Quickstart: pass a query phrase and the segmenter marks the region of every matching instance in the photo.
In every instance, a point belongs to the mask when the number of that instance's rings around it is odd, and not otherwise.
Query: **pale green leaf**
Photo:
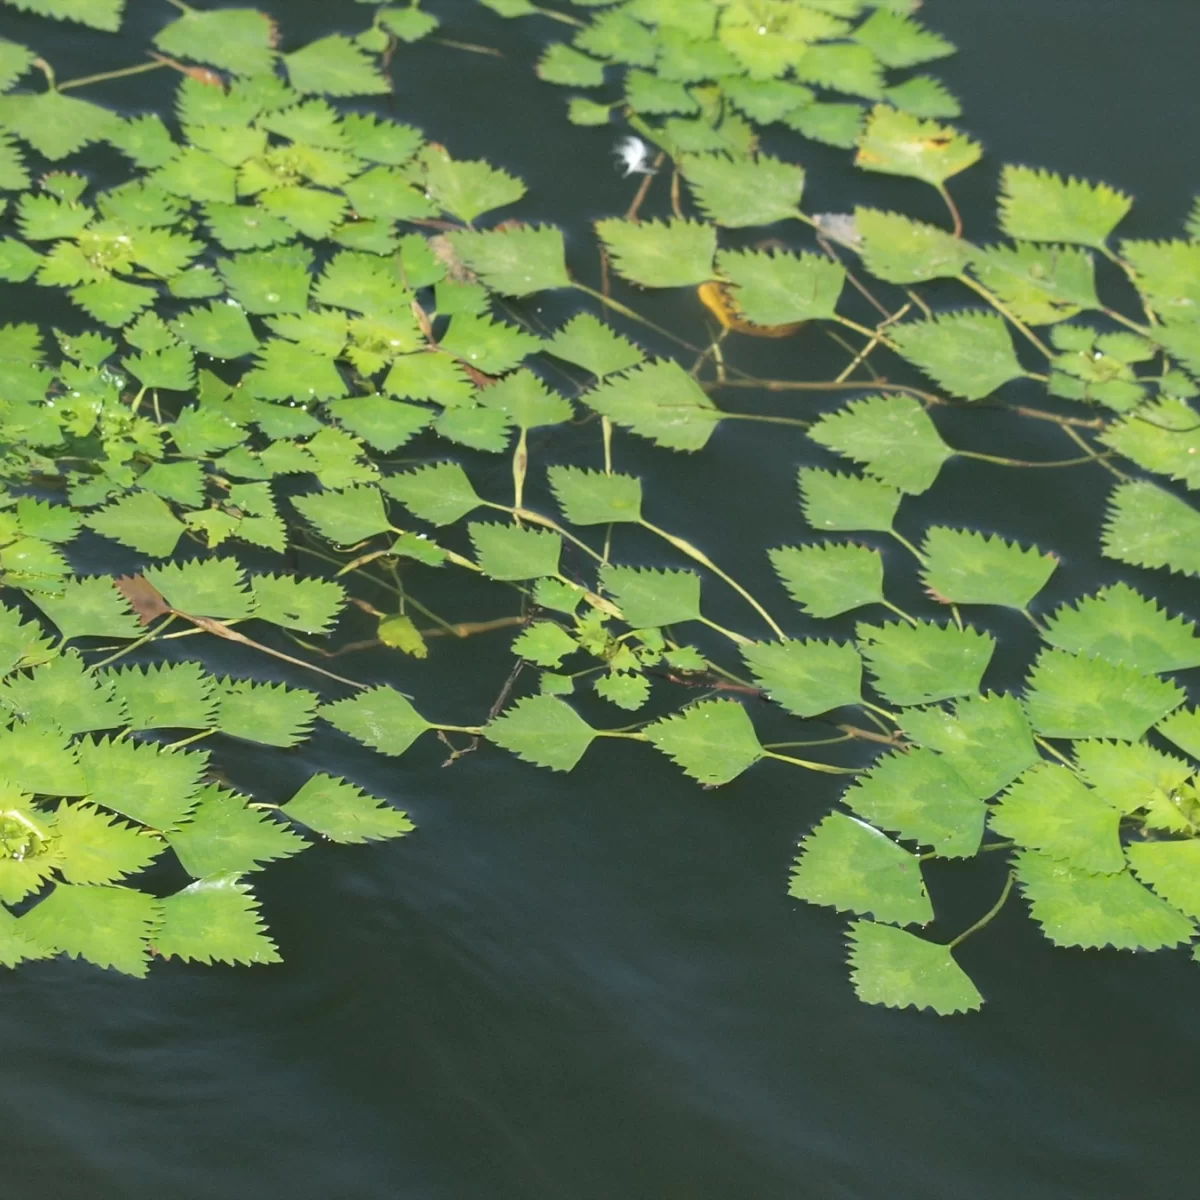
[[[451,233],[448,238],[456,254],[475,272],[489,288],[504,295],[521,297],[545,290],[570,286],[571,281],[567,273],[562,231],[553,225],[530,226],[522,225],[501,230],[482,231],[464,230]]]
[[[117,697],[127,708],[129,727],[133,730],[184,728],[204,729],[212,725],[216,712],[213,678],[196,662],[177,662],[127,668],[106,672]]]
[[[360,49],[347,36],[335,34],[313,41],[295,52],[282,56],[290,82],[297,91],[338,96],[376,95],[390,91],[390,83],[379,71],[372,57]]]
[[[1200,707],[1177,711],[1156,725],[1157,731],[1195,759],[1200,759]]]
[[[403,754],[421,734],[432,727],[415,709],[407,698],[393,688],[379,686],[361,692],[350,698],[325,705],[321,710],[321,717],[338,729],[366,745],[386,755],[395,757]]]
[[[861,255],[871,273],[889,282],[907,284],[960,275],[969,261],[971,247],[964,241],[937,227],[895,213],[860,207],[855,209],[855,226],[861,238]]]
[[[88,672],[83,660],[77,651],[71,650],[38,667],[30,674],[16,674],[0,686],[0,711],[31,727],[56,726],[67,734],[117,728],[125,724],[125,710],[107,680],[98,680]]]
[[[488,738],[525,761],[557,771],[569,771],[575,767],[596,735],[596,731],[590,726],[565,702],[553,695],[539,695],[521,699],[486,726],[485,733]]]
[[[1131,198],[1103,184],[1092,184],[1031,168],[1008,165],[1003,170],[999,212],[1000,225],[1010,237],[1034,241],[1077,243],[1103,250],[1114,228],[1128,212],[1132,203]]]
[[[972,253],[971,270],[980,282],[997,295],[1012,315],[1030,325],[1043,325],[1070,318],[1087,309],[1100,309],[1102,305],[1096,293],[1093,262],[1090,253],[1077,247],[1048,246],[1022,243],[1015,246],[995,246],[982,248]]]
[[[188,58],[240,74],[250,75],[274,71],[275,24],[265,13],[254,9],[244,8],[202,12],[190,9],[156,35],[153,43],[166,54],[182,58]]]
[[[33,94],[16,95],[11,94],[0,97],[0,126],[29,144],[36,151],[52,161],[61,160],[89,143],[107,140],[121,128],[121,120],[115,112],[96,104],[75,98],[54,89]],[[9,167],[15,181],[20,172]]]
[[[232,558],[191,559],[193,560],[145,569],[144,576],[163,596],[171,607],[190,615],[213,617],[227,620],[248,617],[254,610],[254,598],[246,586],[245,576],[239,564]]]
[[[901,621],[878,626],[859,624],[856,630],[861,652],[876,680],[876,689],[891,703],[904,706],[930,703],[976,692],[994,651],[995,641],[991,635],[969,626],[959,630],[955,625],[921,621],[915,627]]]
[[[765,754],[743,705],[731,700],[710,700],[689,706],[677,714],[666,717],[646,727],[643,732],[648,740],[692,777],[707,786],[718,786],[729,782],[762,758]]]
[[[381,485],[388,494],[402,503],[416,516],[435,525],[452,524],[483,503],[461,466],[454,462],[441,462],[424,466],[412,471],[391,475],[385,478]]]
[[[341,491],[325,491],[293,497],[293,503],[297,509],[326,539],[335,544],[349,546],[391,529],[379,489],[372,485],[358,485]]]
[[[1200,575],[1200,512],[1165,490],[1149,482],[1136,480],[1120,484],[1112,493],[1102,538],[1104,555],[1136,566],[1161,567],[1184,574]]]
[[[556,392],[551,391],[534,373],[526,368],[521,368],[477,392],[479,404],[504,414],[510,423],[523,430],[562,423],[571,419],[574,413],[570,402]]]
[[[578,649],[578,644],[560,625],[552,621],[537,621],[528,626],[513,642],[512,651],[519,657],[547,668],[559,666],[562,658]]]
[[[828,618],[864,605],[881,602],[883,598],[883,563],[878,551],[865,546],[826,542],[794,547],[783,547],[769,551],[772,564],[792,599],[810,616]]]
[[[950,394],[969,400],[978,400],[989,395],[1005,383],[1023,376],[1025,372],[1017,358],[1002,317],[985,311],[964,311],[943,314],[931,319],[903,323],[892,328],[890,334],[901,355],[928,375]]]
[[[855,164],[863,169],[915,178],[940,189],[946,180],[976,163],[983,153],[980,145],[952,128],[921,119],[886,105],[877,105],[872,111],[859,141]]]
[[[264,314],[288,312],[301,313],[307,310],[313,252],[304,246],[284,246],[272,249],[239,253],[231,258],[218,260],[218,267],[234,298],[249,314]]]
[[[624,374],[609,379],[582,397],[587,405],[616,423],[667,448],[686,451],[699,450],[706,445],[720,418],[720,412],[692,376],[674,358],[650,362]]]
[[[172,554],[184,527],[161,498],[148,492],[140,491],[127,494],[87,518],[87,524],[95,531],[151,557],[166,557]]]
[[[814,319],[832,319],[844,284],[845,272],[841,264],[824,255],[778,251],[721,251],[718,256],[719,271],[732,287],[734,302],[748,321],[763,326],[777,326]]]
[[[317,710],[318,698],[315,693],[302,689],[287,688],[284,684],[260,683],[237,679],[218,679],[215,684],[214,695],[218,703],[215,727],[226,735],[268,745],[286,748],[296,745],[308,735]]]
[[[917,75],[885,90],[885,99],[896,107],[917,117],[951,119],[959,117],[962,111],[959,101],[940,81],[930,76]]]
[[[216,875],[201,879],[161,901],[161,922],[153,937],[155,951],[163,957],[210,964],[217,962],[246,965],[275,963],[282,961],[260,918],[257,902],[248,886],[239,882],[236,873]]]
[[[467,363],[486,374],[499,375],[513,368],[529,354],[541,348],[537,338],[514,326],[469,313],[459,313],[452,317],[448,330],[441,338],[440,347],[443,351]],[[387,389],[399,395],[390,374],[387,381]],[[438,399],[437,395],[419,398]]]
[[[1165,841],[1133,843],[1128,848],[1129,860],[1137,876],[1165,901],[1194,919],[1200,920],[1200,840],[1191,839],[1184,841]]]
[[[196,307],[189,309],[176,318],[172,326],[179,335],[199,351],[219,359],[235,359],[251,353],[258,348],[259,343],[242,309],[235,305],[214,301],[208,308]]]
[[[682,162],[683,174],[691,188],[697,205],[708,219],[719,225],[734,228],[772,224],[795,216],[799,208],[806,174],[801,166],[764,155],[751,159],[734,159],[722,154],[688,155]]]
[[[1132,813],[1143,808],[1158,808],[1162,801],[1182,785],[1193,772],[1185,761],[1157,750],[1144,742],[1126,742],[1095,739],[1075,742],[1073,746],[1076,766],[1082,777],[1111,806],[1123,813]],[[1188,716],[1185,709],[1159,725],[1160,732],[1173,721]]]
[[[136,638],[142,631],[123,595],[116,588],[110,575],[64,579],[56,595],[38,593],[33,598],[35,602],[57,627],[65,641],[79,637]],[[34,632],[31,628],[28,646],[21,654],[35,653]]]
[[[713,226],[698,222],[673,218],[666,221],[652,220],[640,222],[614,218],[607,218],[596,222],[596,231],[612,257],[617,271],[625,278],[644,287],[662,288],[698,285],[712,278],[714,256],[716,252],[716,232]]]
[[[1185,400],[1167,397],[1153,404],[1145,405],[1107,428],[1101,438],[1103,442],[1148,471],[1182,481],[1191,490],[1200,489],[1200,414]]]
[[[661,571],[650,568],[641,569],[627,566],[606,565],[600,569],[600,585],[612,596],[622,611],[625,620],[632,628],[654,628],[700,618],[700,578],[695,572],[684,570]]]
[[[561,536],[553,531],[519,528],[513,525],[473,522],[468,527],[481,570],[491,578],[504,581],[519,581],[557,575],[561,546]]]
[[[514,203],[524,195],[526,189],[523,182],[503,170],[495,168],[482,161],[455,160],[443,149],[431,146],[422,153],[421,160],[425,174],[425,187],[431,199],[445,212],[468,224],[485,212]]]
[[[625,370],[642,362],[644,357],[637,347],[615,333],[592,313],[580,313],[563,326],[544,346],[545,351],[583,368],[599,378]]]
[[[60,884],[21,920],[21,931],[38,943],[105,968],[110,968],[138,977],[144,977],[149,967],[148,941],[160,919],[161,905],[153,897],[130,888]]]
[[[327,402],[325,407],[343,427],[360,437],[376,450],[388,453],[405,444],[430,424],[434,417],[433,410],[423,407],[375,395],[346,397]]]
[[[880,6],[853,33],[854,40],[869,48],[887,68],[907,68],[955,53],[954,45],[909,17]]]
[[[825,531],[890,531],[902,496],[899,490],[878,480],[812,468],[801,468],[798,474],[801,502],[805,518],[814,529]]]
[[[323,773],[313,775],[283,808],[285,815],[334,842],[350,844],[403,836],[416,828],[406,814],[340,778]]]
[[[553,466],[547,471],[550,485],[566,519],[573,525],[586,525],[641,521],[642,488],[640,479],[629,475],[611,474],[568,466]]]
[[[55,811],[53,819],[54,830],[62,860],[60,871],[69,884],[109,884],[144,869],[167,848],[160,839],[140,833],[137,827],[103,813],[92,805],[63,803]]]
[[[926,559],[922,575],[923,583],[936,600],[944,603],[1002,605],[1024,610],[1049,580],[1059,559],[1034,547],[1025,548],[997,537],[989,537],[975,531],[936,526],[928,529],[923,549]]]
[[[949,946],[927,941],[909,932],[889,925],[856,920],[851,926],[850,967],[856,994],[861,1001],[900,1009],[912,1006],[918,1009],[929,1009],[942,1016],[978,1010],[984,999],[974,984],[955,960]]]
[[[853,149],[858,143],[865,123],[866,111],[862,105],[851,103],[836,103],[819,101],[802,106],[787,114],[783,119],[786,125],[809,139],[844,149]]]
[[[740,651],[756,682],[771,699],[796,716],[814,717],[836,708],[861,703],[862,661],[853,644],[832,641],[788,639],[780,642],[756,642],[741,646]]]

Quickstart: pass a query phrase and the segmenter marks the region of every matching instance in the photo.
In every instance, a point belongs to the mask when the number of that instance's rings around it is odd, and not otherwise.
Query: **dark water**
[[[411,811],[420,833],[391,846],[317,849],[260,877],[267,913],[288,961],[267,971],[157,969],[144,984],[70,963],[34,964],[7,978],[0,1027],[4,1200],[204,1200],[215,1196],[347,1200],[956,1200],[960,1197],[1137,1200],[1190,1194],[1195,1167],[1198,969],[1185,958],[1051,951],[1016,901],[961,956],[990,1002],[981,1014],[945,1022],[858,1005],[846,981],[840,920],[789,902],[783,892],[793,844],[834,800],[831,786],[780,764],[764,764],[727,788],[704,793],[643,747],[619,743],[594,750],[570,777],[547,775],[486,749],[445,770],[437,742],[421,741],[397,766],[327,731],[300,753],[273,756],[269,775],[254,750],[228,745],[235,782],[283,798],[314,768],[338,770]],[[1138,193],[1133,233],[1174,234],[1194,187],[1194,51],[1200,43],[1200,9],[1185,0],[929,0],[924,18],[963,48],[939,68],[993,157],[958,185],[972,234],[988,228],[997,163],[1022,160],[1104,178]],[[503,47],[504,61],[434,46],[396,58],[397,110],[461,156],[488,156],[531,182],[520,216],[571,221],[576,269],[590,271],[586,220],[624,210],[631,189],[610,170],[610,134],[568,127],[560,93],[528,72],[539,43],[560,33],[550,21],[506,23],[459,0],[439,6],[448,36]],[[798,461],[825,461],[804,443],[735,424],[699,458],[670,460],[620,439],[619,467],[649,467],[647,511],[707,549],[783,609],[760,549],[804,537],[791,482]],[[996,530],[1058,550],[1065,560],[1045,604],[1123,577],[1198,615],[1196,588],[1099,560],[1096,541],[1108,478],[1096,469],[1014,473],[953,460],[930,495],[905,502],[900,525],[912,538],[936,519]],[[504,676],[505,646],[479,641],[396,667],[387,677],[415,693],[435,720],[477,720]],[[862,197],[915,211],[928,202],[917,187],[854,175],[841,153],[806,147],[813,207],[836,210]],[[134,0],[131,40],[58,34],[51,49],[62,77],[129,62],[167,9]],[[942,426],[952,444],[1046,459],[1071,454],[1053,435],[978,410]],[[960,930],[991,903],[1003,870],[944,867],[934,879],[941,931]],[[275,8],[291,44],[362,18],[370,9],[301,2]],[[743,361],[816,378],[833,360],[817,336]],[[1018,620],[988,618],[1006,645],[987,682],[1015,686],[1031,648]],[[727,399],[748,409],[810,412],[837,402],[741,396]],[[656,316],[700,338],[701,316],[686,298],[664,301]],[[162,103],[156,82],[131,80],[105,95],[127,106]],[[462,618],[494,615],[493,596],[458,599]],[[713,588],[713,617],[741,622],[744,615]],[[4,11],[4,33],[30,37],[35,24]],[[554,440],[537,448],[544,461],[570,452]],[[915,586],[900,584],[897,601],[919,607]],[[659,552],[630,542],[630,558]]]

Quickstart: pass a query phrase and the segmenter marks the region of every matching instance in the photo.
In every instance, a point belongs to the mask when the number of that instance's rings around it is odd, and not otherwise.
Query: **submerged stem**
[[[1015,871],[1009,870],[1005,883],[998,899],[993,905],[980,919],[945,945],[951,951],[967,938],[984,928],[996,917],[1007,900],[1015,881]]]
[[[766,757],[792,765],[796,765],[819,773],[845,775],[861,773],[859,768],[838,767],[833,765],[815,762],[781,754],[768,750],[764,747]]]

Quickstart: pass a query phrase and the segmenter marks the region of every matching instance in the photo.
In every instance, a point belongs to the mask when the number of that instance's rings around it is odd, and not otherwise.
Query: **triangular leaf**
[[[876,688],[891,703],[904,706],[929,703],[976,692],[994,651],[995,641],[991,635],[969,626],[961,630],[954,625],[920,621],[915,626],[900,622],[876,626],[859,624],[856,631],[862,654],[876,680]]]
[[[741,653],[755,680],[771,699],[796,716],[813,717],[836,708],[861,703],[862,661],[853,644],[830,641],[789,639],[781,642],[759,642],[741,646]]]
[[[689,706],[677,714],[663,718],[644,729],[645,736],[658,749],[667,755],[690,776],[708,786],[717,786],[730,782],[760,759],[765,754],[743,705],[731,700],[710,700]]]
[[[856,921],[851,926],[850,966],[856,994],[861,1001],[896,1008],[930,1009],[942,1016],[980,1009],[984,998],[954,958],[950,947],[930,942],[890,925]]]
[[[923,549],[926,559],[922,581],[937,600],[948,603],[1004,605],[1024,610],[1048,581],[1059,561],[1054,555],[1042,553],[1035,547],[1023,548],[1015,543],[973,531],[936,526],[928,529]]]
[[[485,727],[486,737],[524,760],[553,770],[568,771],[575,767],[596,735],[596,731],[579,717],[571,707],[553,695],[539,695],[521,699]]]

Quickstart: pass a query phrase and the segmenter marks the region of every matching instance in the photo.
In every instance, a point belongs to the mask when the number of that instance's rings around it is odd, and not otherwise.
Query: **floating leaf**
[[[266,250],[240,253],[231,258],[218,260],[218,266],[234,298],[248,313],[263,314],[307,311],[313,252],[305,247],[285,246]]]
[[[1154,404],[1146,405],[1106,429],[1101,439],[1106,445],[1124,455],[1144,469],[1184,482],[1190,490],[1200,489],[1200,416],[1185,400],[1167,397]]]
[[[796,547],[782,547],[769,552],[772,564],[792,599],[810,616],[828,618],[864,605],[883,601],[883,563],[878,551],[864,546],[827,542]]]
[[[1014,543],[972,531],[936,526],[927,531],[923,551],[926,557],[922,580],[937,600],[947,603],[1002,605],[1024,610],[1053,574],[1058,562],[1054,555],[1043,553],[1035,547],[1023,548]]]
[[[210,558],[170,564],[145,570],[144,576],[164,597],[171,607],[194,616],[215,617],[228,620],[250,616],[254,609],[254,598],[246,586],[244,574],[237,562],[230,558]]]
[[[308,733],[315,716],[318,703],[317,694],[306,690],[289,688],[282,684],[256,683],[249,680],[218,679],[214,691],[218,704],[215,727],[227,735],[269,745],[287,748],[298,744]]]
[[[755,680],[771,699],[796,716],[813,717],[837,708],[861,703],[862,661],[853,644],[830,641],[789,639],[781,642],[759,642],[742,645],[741,653]]]
[[[385,755],[396,756],[403,754],[424,731],[433,727],[420,715],[406,698],[393,688],[378,686],[341,701],[325,705],[320,715],[336,728]]]
[[[861,651],[876,681],[876,688],[891,703],[903,706],[928,703],[976,692],[995,648],[995,641],[989,634],[971,627],[960,629],[953,625],[922,621],[915,626],[900,622],[876,626],[860,624],[856,628]]]
[[[1166,719],[1159,722],[1156,726],[1158,732],[1194,758],[1200,759],[1200,707],[1175,712]]]
[[[216,962],[247,965],[282,961],[259,916],[258,905],[249,887],[239,882],[235,872],[205,877],[161,901],[161,923],[154,935],[155,949],[160,956],[210,964]]]
[[[545,667],[557,667],[564,657],[579,648],[577,643],[560,625],[552,621],[537,621],[530,625],[515,639],[512,649],[517,656]]]
[[[587,405],[616,423],[667,448],[688,451],[699,450],[706,445],[720,417],[720,412],[695,380],[673,358],[651,362],[626,373],[609,379],[582,397]]]
[[[341,778],[321,773],[312,776],[283,808],[284,814],[334,842],[349,844],[403,836],[416,828],[407,815]]]
[[[360,437],[375,449],[387,453],[405,444],[432,421],[434,414],[427,408],[378,396],[352,396],[326,402],[326,408],[343,427]]]
[[[850,966],[856,994],[861,1001],[896,1008],[930,1009],[942,1016],[979,1009],[984,1001],[981,994],[953,957],[950,947],[927,941],[913,934],[890,925],[856,921],[851,926]]]
[[[978,849],[982,838],[986,809],[982,801],[943,756],[924,748],[916,748],[905,753],[889,752],[855,782],[843,796],[844,802],[863,818],[906,839],[932,846],[941,857],[971,857]]]
[[[676,219],[639,222],[614,218],[596,221],[597,233],[612,256],[617,270],[625,278],[642,286],[660,288],[698,285],[712,278],[714,256],[716,252],[716,232],[713,226],[695,221]]]
[[[1029,676],[1026,706],[1033,728],[1045,737],[1060,738],[1110,737],[1132,741],[1139,739],[1149,727],[1183,703],[1186,695],[1177,685],[1128,667],[1055,649],[1042,651]]]
[[[1192,839],[1185,841],[1167,841],[1132,843],[1128,848],[1129,860],[1137,876],[1165,901],[1195,919],[1200,920],[1200,841]]]
[[[651,568],[605,565],[600,572],[600,583],[621,608],[625,620],[633,628],[653,628],[700,619],[700,578],[695,572],[683,570],[659,571]]]
[[[1043,638],[1052,645],[1074,653],[1103,658],[1111,662],[1135,668],[1148,674],[1200,666],[1200,642],[1194,624],[1179,617],[1171,617],[1155,603],[1124,583],[1118,583],[1079,600],[1074,607],[1063,605],[1047,621]]]
[[[996,314],[978,311],[945,314],[926,320],[903,323],[892,328],[891,335],[900,353],[951,394],[969,400],[977,400],[989,395],[1005,383],[1024,375],[1003,320]]]
[[[160,905],[152,896],[127,888],[58,884],[52,893],[21,919],[21,930],[36,942],[105,968],[110,968],[142,978],[148,971],[148,940],[160,917]]]
[[[60,870],[66,882],[74,884],[108,884],[144,869],[167,848],[164,843],[155,838],[142,835],[137,827],[103,813],[92,805],[63,803],[55,811],[53,821],[54,831],[63,860]]]
[[[449,329],[442,337],[440,344],[442,351],[470,364],[478,370],[488,374],[500,374],[513,368],[527,355],[541,348],[538,339],[513,326],[468,313],[459,313],[452,317]],[[386,383],[390,391],[397,391],[390,374]]]
[[[863,260],[873,274],[889,282],[905,284],[961,275],[970,258],[971,246],[947,232],[929,224],[913,220],[900,214],[859,207],[855,211],[855,226],[862,240],[861,249]]]
[[[770,224],[796,216],[800,205],[805,176],[803,167],[765,155],[750,159],[734,159],[722,154],[688,155],[682,162],[683,175],[691,187],[697,204],[707,218],[719,225],[735,228]]]
[[[178,662],[127,668],[106,673],[116,696],[127,708],[129,729],[136,730],[183,728],[203,729],[211,726],[216,710],[213,679],[197,662]]]
[[[146,492],[132,492],[115,501],[88,518],[86,523],[97,532],[152,557],[166,557],[172,554],[184,527],[161,498]]]
[[[1165,490],[1149,482],[1136,480],[1120,484],[1112,493],[1102,540],[1104,555],[1136,566],[1161,567],[1184,574],[1200,575],[1200,512]]]
[[[883,921],[924,925],[933,919],[933,910],[922,877],[919,859],[873,827],[853,817],[833,811],[800,844],[801,853],[794,863],[788,893],[795,898],[860,914],[870,914]]]
[[[422,467],[416,470],[388,476],[382,483],[384,490],[407,507],[414,515],[435,525],[452,524],[483,503],[461,466],[453,462],[441,462]]]
[[[207,762],[207,754],[175,751],[150,743],[111,739],[103,740],[84,739],[77,743],[80,764],[91,801],[153,828],[166,829],[177,823],[193,806]]]
[[[292,498],[297,510],[328,540],[339,545],[353,545],[391,528],[379,489],[372,485],[361,485],[338,491],[325,491]]]
[[[63,580],[56,595],[38,593],[33,599],[57,627],[65,641],[80,637],[136,638],[141,630],[126,601],[114,586],[110,575]]]
[[[543,347],[545,351],[583,368],[599,378],[625,370],[642,362],[644,357],[638,347],[616,334],[592,313],[580,313],[563,326]]]
[[[512,424],[523,430],[544,426],[560,424],[571,419],[573,412],[570,402],[556,392],[550,391],[540,379],[526,368],[520,368],[478,393],[478,398],[483,406],[504,414]]]
[[[864,169],[918,179],[940,188],[947,179],[977,162],[983,153],[980,145],[952,128],[921,119],[885,105],[877,105],[872,111],[859,141],[855,164]]]
[[[553,695],[539,695],[521,699],[486,726],[485,733],[488,738],[526,761],[552,770],[569,771],[575,767],[596,735],[596,731],[579,717],[571,707]]]
[[[547,471],[551,487],[567,520],[574,525],[604,524],[618,522],[637,522],[641,520],[642,487],[640,479],[632,476],[592,471],[570,466],[554,466]]]
[[[979,798],[986,799],[994,795],[1024,771],[1041,760],[1020,700],[1010,695],[987,694],[967,697],[956,702],[953,714],[940,707],[920,709],[908,708],[898,717],[907,738],[940,754]]]
[[[1192,773],[1190,767],[1182,760],[1166,754],[1142,742],[1107,741],[1096,739],[1075,742],[1074,748],[1076,766],[1082,777],[1112,807],[1123,813],[1131,813],[1145,807],[1156,806],[1160,800],[1180,787]],[[1160,732],[1174,720],[1187,715],[1185,709],[1160,724]]]
[[[833,531],[873,530],[883,532],[890,532],[902,494],[898,489],[876,480],[812,468],[801,468],[798,475],[802,506],[806,520],[814,529]]]
[[[346,36],[335,34],[314,41],[283,58],[291,84],[297,91],[338,96],[375,95],[390,91],[389,81],[379,73],[370,56],[360,49]]]
[[[523,196],[526,189],[519,179],[482,161],[453,160],[443,149],[429,146],[420,158],[425,171],[425,185],[430,198],[445,212],[469,224],[485,212],[513,203]]]
[[[943,441],[928,414],[915,399],[902,395],[869,397],[852,403],[819,419],[808,432],[813,440],[864,465],[868,472],[903,492],[918,494],[931,487],[944,461],[954,452]],[[852,528],[868,528],[872,526],[856,525]]]
[[[1114,228],[1128,212],[1132,203],[1131,198],[1103,184],[1091,184],[1073,178],[1065,179],[1046,171],[1010,165],[1003,169],[999,213],[1000,225],[1010,237],[1034,241],[1078,243],[1103,250]]]
[[[1015,862],[1018,880],[1029,901],[1033,918],[1055,945],[1097,949],[1112,945],[1115,949],[1154,950],[1177,945],[1193,936],[1195,928],[1189,919],[1137,882],[1131,873],[1095,874],[1065,864],[1030,849],[1017,854]]]
[[[1090,253],[1074,247],[1044,246],[1022,243],[1015,246],[993,246],[976,251],[972,258],[972,271],[979,281],[996,294],[1013,316],[1032,325],[1048,324],[1072,317],[1084,309],[1099,309],[1102,305],[1096,293],[1093,262]]]
[[[56,726],[67,734],[120,727],[126,722],[124,708],[106,681],[99,681],[89,674],[80,655],[73,650],[52,659],[29,675],[17,674],[0,686],[0,707],[26,725],[33,727]]]
[[[180,336],[198,350],[219,359],[239,358],[256,351],[259,343],[242,309],[235,305],[214,301],[208,308],[194,307],[181,314],[173,323],[173,327]]]
[[[955,53],[954,45],[901,12],[880,6],[853,33],[853,39],[872,51],[885,66],[892,68],[907,68]]]
[[[521,297],[545,290],[571,286],[566,267],[562,231],[554,226],[522,226],[482,232],[470,230],[456,231],[449,236],[456,254],[493,290],[505,295]]]
[[[815,102],[798,108],[784,117],[784,123],[807,138],[843,149],[853,149],[857,145],[865,123],[866,111],[862,105],[850,103]]]
[[[990,822],[992,829],[1000,835],[1085,871],[1110,874],[1124,870],[1125,860],[1119,836],[1120,813],[1082,783],[1069,768],[1056,764],[1041,763],[1023,774],[991,811]]]
[[[845,278],[844,268],[834,260],[822,255],[802,253],[747,251],[722,251],[718,256],[718,266],[723,277],[732,285],[735,303],[748,321],[761,326],[778,326],[814,319],[833,319]]]
[[[0,100],[0,124],[48,159],[57,162],[90,143],[106,140],[120,128],[121,122],[117,114],[102,106],[78,99],[53,89],[35,94],[7,95]]]
[[[494,579],[505,581],[519,581],[557,575],[561,544],[560,535],[551,531],[530,529],[496,523],[475,523],[468,526],[482,572]]]
[[[271,72],[274,68],[274,24],[265,13],[252,9],[227,9],[205,12],[187,9],[181,17],[160,31],[153,43],[166,54],[202,62],[240,74],[249,75]]]
[[[645,728],[644,735],[657,749],[666,754],[691,777],[708,786],[717,786],[730,782],[760,759],[765,754],[743,705],[731,700],[710,700],[689,706],[677,714],[664,718]]]

